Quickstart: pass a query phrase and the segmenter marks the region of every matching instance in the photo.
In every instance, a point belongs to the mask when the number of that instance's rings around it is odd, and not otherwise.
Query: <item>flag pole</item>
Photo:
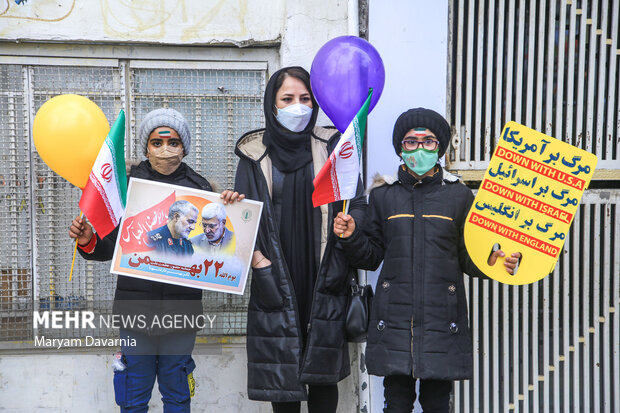
[[[78,238],[76,238],[74,248],[72,261],[69,280],[70,282],[72,279],[72,275],[74,267],[75,260],[77,249],[78,242]],[[80,218],[84,217],[83,216],[83,212],[81,210],[80,212]]]
[[[343,209],[342,211],[344,215],[347,215],[349,207],[349,202],[346,201],[349,201],[345,199],[343,203]],[[340,234],[339,237],[342,238],[343,238],[343,234]]]

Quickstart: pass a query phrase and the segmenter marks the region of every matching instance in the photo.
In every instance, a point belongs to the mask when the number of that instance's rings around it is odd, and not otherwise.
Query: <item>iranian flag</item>
[[[360,164],[363,140],[368,112],[372,95],[372,89],[370,89],[366,100],[341,137],[337,145],[319,172],[314,179],[314,191],[312,197],[314,207],[341,200],[351,199],[355,197],[360,170]]]
[[[124,213],[127,189],[127,184],[124,149],[125,117],[124,111],[121,110],[101,148],[93,166],[79,203],[80,209],[86,216],[98,234],[102,238],[108,234],[118,225],[121,218]]]

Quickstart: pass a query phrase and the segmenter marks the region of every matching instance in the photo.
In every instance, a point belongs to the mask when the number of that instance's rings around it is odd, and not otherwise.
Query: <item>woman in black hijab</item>
[[[336,411],[338,396],[337,383],[349,374],[349,361],[344,330],[347,280],[352,270],[342,252],[334,247],[337,239],[328,228],[338,210],[342,209],[342,202],[314,208],[312,204],[313,178],[326,161],[339,136],[335,129],[315,126],[319,108],[311,90],[308,72],[300,67],[288,67],[275,72],[267,84],[264,98],[265,128],[246,133],[238,142],[235,152],[240,157],[234,189],[248,198],[263,201],[262,217],[252,262],[253,270],[247,329],[248,373],[248,394],[250,399],[271,401],[275,413],[300,411],[300,401],[307,400],[309,412],[331,413]],[[355,199],[351,204],[350,213],[359,215],[364,201]]]

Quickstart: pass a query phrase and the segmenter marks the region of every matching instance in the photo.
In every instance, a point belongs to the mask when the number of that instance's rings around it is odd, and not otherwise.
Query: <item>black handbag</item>
[[[373,294],[372,287],[369,285],[360,286],[354,275],[350,281],[347,307],[345,329],[347,341],[352,342],[366,342],[367,334],[371,306]]]

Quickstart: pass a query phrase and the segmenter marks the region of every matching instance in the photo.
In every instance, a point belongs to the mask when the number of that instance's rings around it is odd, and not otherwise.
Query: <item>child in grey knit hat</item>
[[[144,155],[146,155],[148,142],[149,137],[154,130],[160,127],[168,127],[176,131],[183,145],[184,156],[189,153],[191,146],[191,136],[189,126],[182,114],[175,110],[170,108],[160,108],[152,111],[147,114],[140,125],[138,135]]]
[[[196,332],[192,330],[165,329],[155,334],[133,324],[119,329],[120,336],[132,339],[134,344],[121,347],[124,370],[115,372],[114,387],[116,400],[123,411],[136,409],[145,410],[151,397],[153,383],[157,380],[164,405],[164,410],[189,411],[191,402],[188,380],[192,380],[192,374],[195,364],[191,354],[195,341]],[[178,111],[166,107],[148,112],[138,130],[138,136],[146,159],[131,168],[129,176],[178,186],[208,191],[212,191],[212,186],[207,180],[182,161],[191,149],[191,136],[188,123]],[[160,315],[163,308],[174,308],[175,313],[195,317],[202,314],[202,290],[119,275],[115,295],[115,314],[137,314],[127,306],[135,300],[143,300],[140,309],[147,316]],[[177,201],[174,205],[182,202],[186,204],[176,210],[170,209],[167,223],[147,233],[151,241],[160,241],[175,253],[192,254],[193,248],[185,233],[181,233],[177,228],[187,231],[196,220],[197,208],[187,201]],[[112,259],[119,231],[119,227],[103,238],[94,233],[90,224],[81,217],[75,217],[69,230],[69,237],[76,239],[81,257],[88,260],[105,261]],[[245,196],[226,189],[221,195],[221,201],[225,204],[243,200]],[[172,351],[165,346],[175,346]],[[153,356],[145,358],[141,353]]]

